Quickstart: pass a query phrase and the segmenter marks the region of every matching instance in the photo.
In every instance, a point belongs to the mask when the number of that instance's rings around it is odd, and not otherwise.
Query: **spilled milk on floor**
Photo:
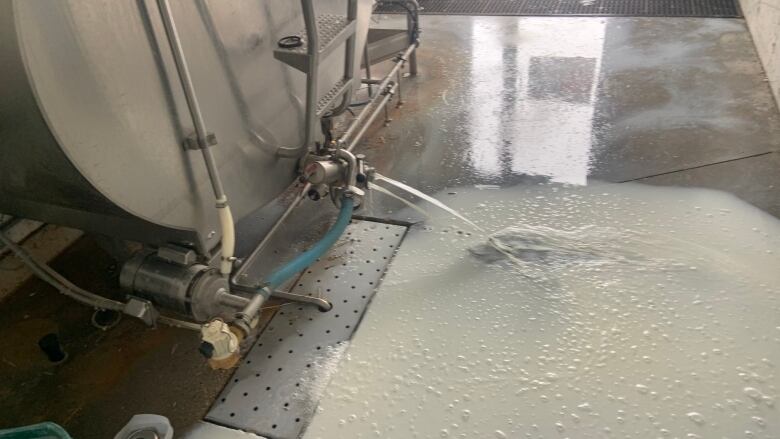
[[[593,184],[586,187],[543,185],[494,190],[463,189],[436,195],[490,233],[489,237],[433,209],[429,220],[411,229],[337,370],[306,433],[306,438],[722,438],[780,438],[779,390],[780,340],[780,221],[727,194],[709,190],[653,187],[634,184]]]

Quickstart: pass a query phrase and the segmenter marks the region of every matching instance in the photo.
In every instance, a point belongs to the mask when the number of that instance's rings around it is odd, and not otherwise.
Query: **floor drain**
[[[92,325],[99,329],[106,331],[116,325],[119,321],[121,317],[121,313],[111,310],[96,310],[93,314],[91,320]]]

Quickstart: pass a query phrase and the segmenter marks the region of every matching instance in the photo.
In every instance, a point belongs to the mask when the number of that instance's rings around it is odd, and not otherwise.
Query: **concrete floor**
[[[699,186],[729,191],[779,217],[780,117],[744,21],[731,19],[659,18],[424,17],[424,43],[420,50],[422,73],[405,95],[406,107],[390,127],[378,133],[364,145],[386,169],[386,174],[425,190],[435,191],[448,186],[475,184],[512,184],[532,177],[581,185],[592,179],[619,182],[639,180],[652,184]]]
[[[506,185],[549,181],[585,185],[589,180],[634,181],[665,185],[700,186],[729,191],[776,216],[780,216],[780,116],[743,20],[726,19],[474,17],[424,16],[422,45],[419,51],[420,73],[403,88],[404,107],[392,113],[393,123],[385,128],[378,123],[360,149],[382,173],[432,193],[447,187],[480,184]],[[4,302],[0,311],[0,339],[14,342],[0,351],[2,356],[0,393],[0,428],[50,419],[64,424],[77,437],[108,437],[136,412],[154,412],[170,417],[180,432],[199,421],[229,375],[207,371],[195,350],[197,339],[186,331],[168,329],[150,330],[128,321],[105,333],[88,326],[89,311],[61,299],[49,288],[33,280]],[[103,256],[94,254],[94,243],[83,242],[58,262],[68,275],[87,287],[113,288],[115,276]],[[38,337],[55,327],[69,336],[70,362],[56,367],[46,364],[35,346]],[[377,203],[374,210],[386,212],[393,204]],[[400,23],[399,17],[387,16],[386,23]]]

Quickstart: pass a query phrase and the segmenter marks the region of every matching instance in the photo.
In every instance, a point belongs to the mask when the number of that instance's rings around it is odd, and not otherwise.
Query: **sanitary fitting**
[[[356,177],[356,183],[364,189],[368,189],[368,183],[374,179],[375,172],[375,168],[368,166],[365,162],[365,155],[361,154],[356,154],[356,157],[358,165],[358,171]]]
[[[391,82],[385,88],[382,93],[383,95],[387,95],[394,96],[396,93],[396,84]]]
[[[340,206],[340,201],[344,196],[353,200],[355,209],[359,208],[362,204],[365,193],[365,191],[358,186],[358,179],[359,171],[362,161],[356,156],[346,149],[337,149],[334,154],[335,158],[343,160],[347,165],[347,173],[341,185],[332,189],[331,194],[332,201],[338,206]]]
[[[240,342],[243,337],[240,331],[236,331],[221,319],[217,318],[202,325],[201,330],[201,337],[202,341],[199,350],[208,360],[208,364],[214,369],[229,369],[235,366],[240,358]]]
[[[258,289],[249,289],[255,294],[245,305],[240,311],[234,314],[234,319],[232,323],[234,327],[242,332],[244,336],[248,336],[258,323],[258,317],[262,305],[272,294],[271,290],[267,287]]]
[[[303,179],[312,185],[307,195],[310,199],[319,200],[330,194],[332,201],[340,207],[340,200],[344,197],[352,198],[355,208],[360,207],[364,196],[372,169],[365,164],[365,155],[355,155],[345,149],[339,148],[329,150],[330,155],[308,155],[303,161],[301,166]]]
[[[343,179],[344,170],[342,164],[336,161],[326,158],[312,156],[304,168],[303,172],[306,180],[313,185],[326,185],[335,183]]]

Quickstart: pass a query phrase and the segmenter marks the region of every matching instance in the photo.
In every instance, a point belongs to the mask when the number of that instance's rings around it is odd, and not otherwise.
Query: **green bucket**
[[[10,429],[6,429],[0,430],[0,439],[72,439],[71,437],[63,428],[56,424],[51,422],[44,422],[38,424]]]

